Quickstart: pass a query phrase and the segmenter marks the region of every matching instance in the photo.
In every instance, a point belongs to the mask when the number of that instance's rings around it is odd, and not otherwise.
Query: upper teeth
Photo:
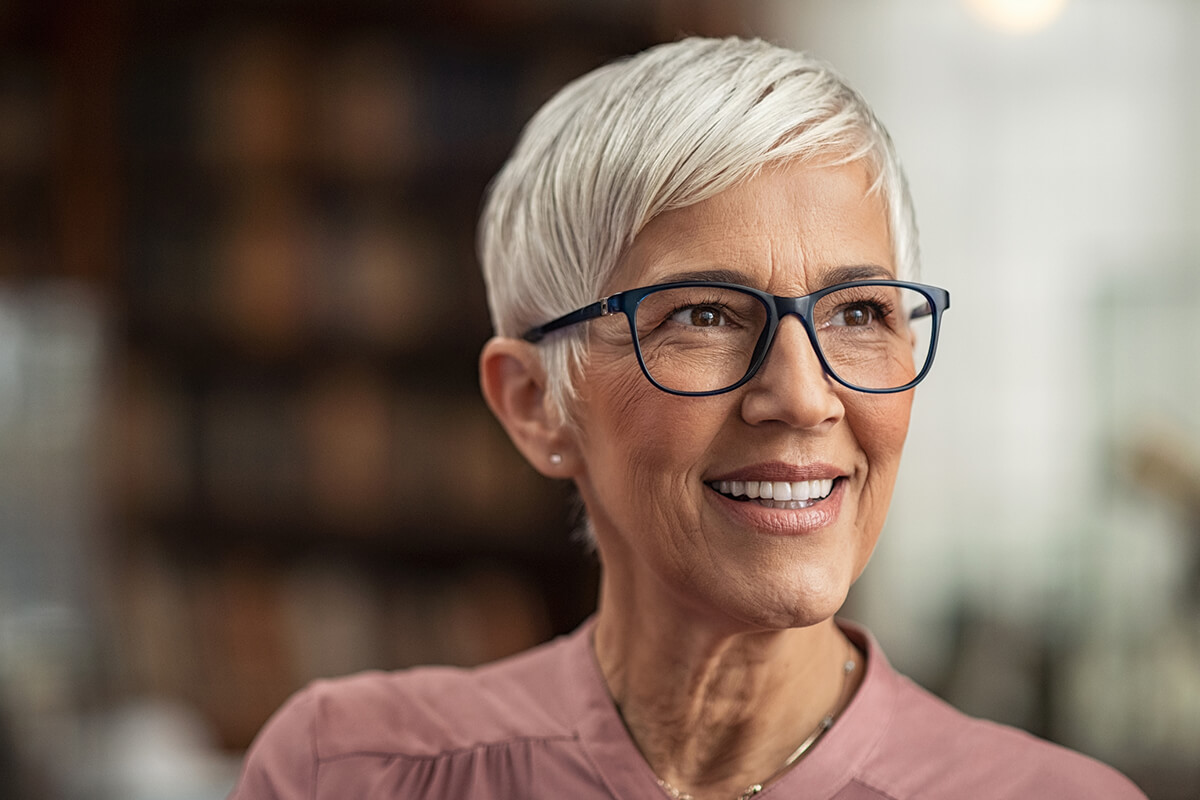
[[[799,500],[821,499],[829,495],[832,490],[833,479],[791,482],[771,481],[717,481],[712,484],[719,492],[736,497],[745,496],[752,499]]]

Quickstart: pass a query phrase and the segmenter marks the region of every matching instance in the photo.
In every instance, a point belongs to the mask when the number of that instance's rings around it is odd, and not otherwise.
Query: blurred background
[[[475,356],[490,330],[473,245],[480,196],[530,114],[564,82],[610,59],[686,33],[756,35],[813,51],[841,68],[887,122],[907,166],[923,234],[924,279],[953,291],[937,369],[919,391],[905,464],[881,546],[845,611],[874,629],[896,666],[969,712],[1016,724],[1117,765],[1157,800],[1200,797],[1200,129],[1200,4],[1190,0],[409,0],[98,0],[89,3],[0,1],[0,800],[207,800],[225,796],[252,735],[288,694],[317,676],[432,662],[472,665],[571,630],[594,606],[595,564],[569,537],[575,519],[567,487],[546,482],[521,461],[485,409],[476,387]]]

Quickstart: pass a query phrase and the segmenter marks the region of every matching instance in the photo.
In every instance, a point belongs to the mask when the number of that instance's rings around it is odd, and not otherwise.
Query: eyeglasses
[[[937,287],[893,280],[870,280],[836,284],[799,298],[780,297],[738,284],[698,281],[671,282],[622,291],[526,331],[522,338],[537,343],[551,332],[597,318],[622,312],[627,318],[638,362],[647,379],[660,390],[676,395],[705,396],[731,391],[750,381],[765,360],[783,318],[792,313],[800,319],[826,374],[847,388],[868,393],[893,393],[911,389],[927,375],[934,358],[941,316],[950,304],[949,292]]]

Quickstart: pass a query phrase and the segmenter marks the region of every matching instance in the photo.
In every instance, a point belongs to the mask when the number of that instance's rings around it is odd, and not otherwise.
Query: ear
[[[505,337],[493,337],[484,346],[479,360],[480,384],[485,400],[518,449],[535,469],[549,478],[570,478],[577,463],[577,456],[571,439],[549,400],[546,375],[540,358],[533,344],[517,339]]]

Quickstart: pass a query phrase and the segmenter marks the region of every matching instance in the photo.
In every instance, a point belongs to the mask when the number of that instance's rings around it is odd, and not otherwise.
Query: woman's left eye
[[[713,327],[728,325],[727,317],[720,307],[711,305],[697,305],[680,309],[671,316],[672,321],[683,325],[695,327]]]

